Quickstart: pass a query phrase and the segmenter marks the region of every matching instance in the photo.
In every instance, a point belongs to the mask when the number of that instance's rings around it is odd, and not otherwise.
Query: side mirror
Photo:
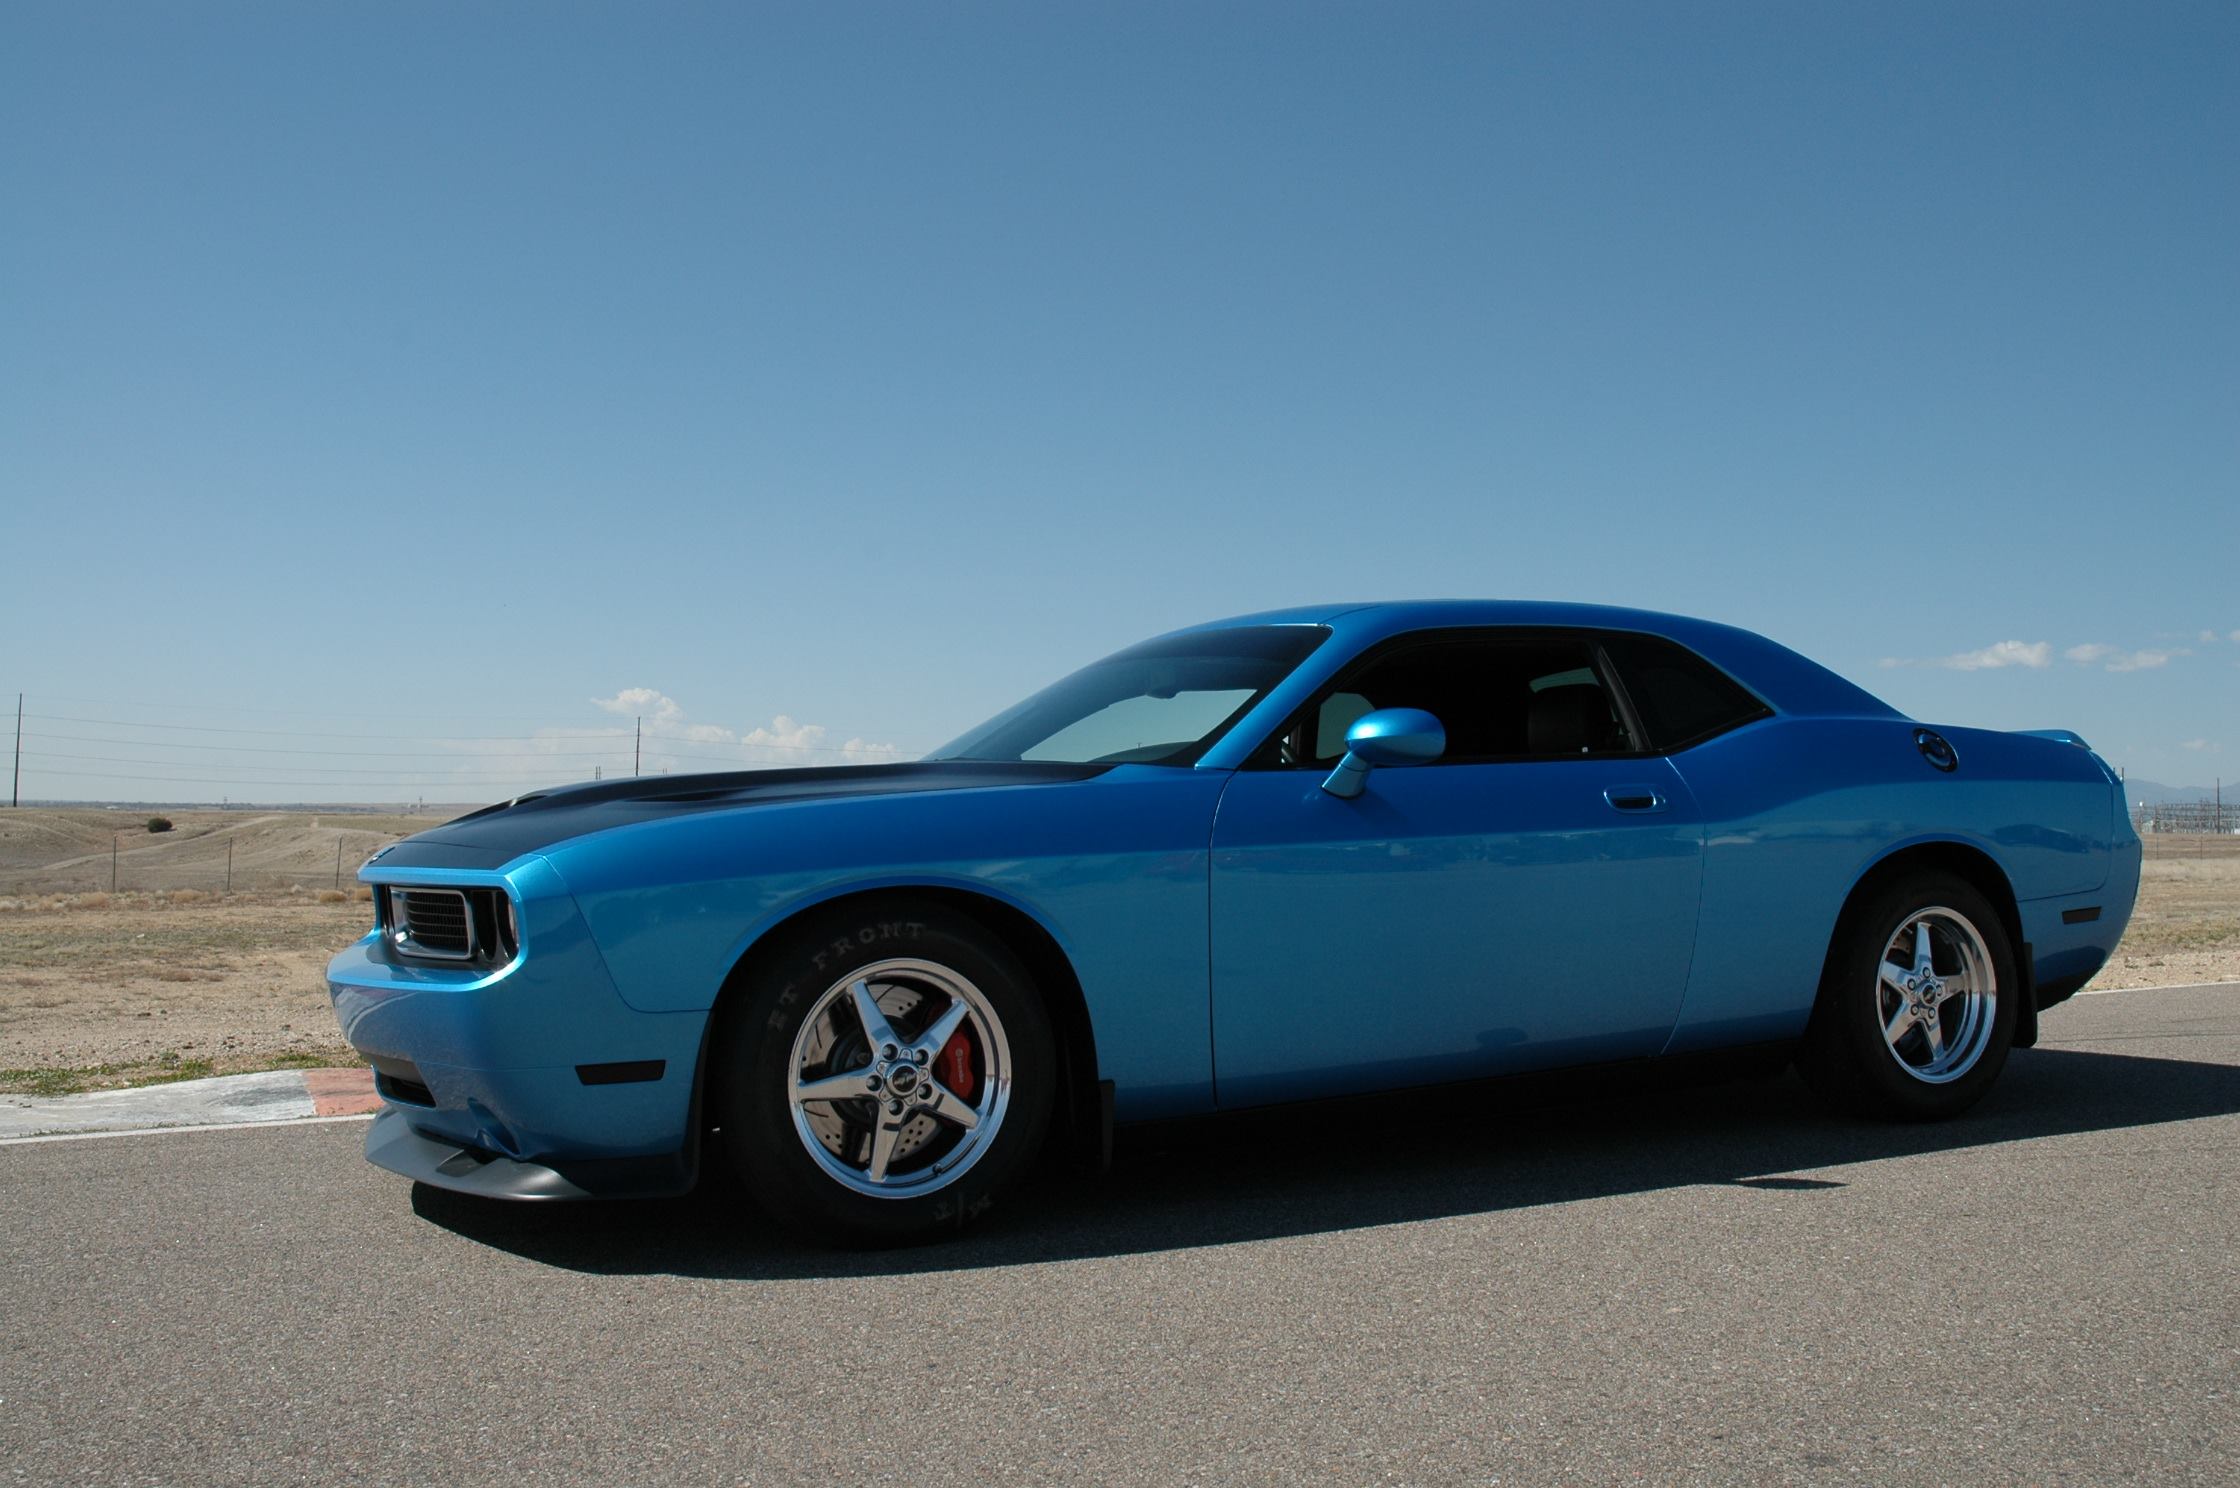
[[[1321,785],[1331,795],[1348,800],[1360,795],[1372,767],[1424,764],[1440,758],[1447,744],[1443,726],[1435,716],[1420,709],[1394,708],[1373,711],[1356,720],[1347,731],[1347,754]]]

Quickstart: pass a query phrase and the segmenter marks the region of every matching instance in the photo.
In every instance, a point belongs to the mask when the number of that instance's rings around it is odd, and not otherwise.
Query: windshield
[[[1028,761],[1032,762],[1190,764],[1229,724],[1258,701],[1323,641],[1329,632],[1320,626],[1270,625],[1196,632],[1142,643],[1083,668],[928,755],[930,760]]]

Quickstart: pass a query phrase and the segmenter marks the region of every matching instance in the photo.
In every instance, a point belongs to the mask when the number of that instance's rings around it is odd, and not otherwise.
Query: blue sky
[[[1759,628],[1937,722],[2078,728],[2134,774],[2182,785],[2240,773],[2240,12],[2228,5],[132,6],[12,4],[0,25],[0,689],[29,693],[27,795],[119,798],[478,799],[572,773],[646,712],[671,760],[838,758],[926,749],[1077,663],[1174,624],[1291,602],[1447,594],[1571,598],[1672,608]]]

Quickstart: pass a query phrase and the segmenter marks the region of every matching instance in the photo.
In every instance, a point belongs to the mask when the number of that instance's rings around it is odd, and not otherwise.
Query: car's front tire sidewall
[[[781,1223],[808,1238],[830,1243],[873,1245],[910,1243],[960,1229],[986,1214],[1041,1147],[1056,1093],[1056,1057],[1048,1019],[1024,967],[1003,945],[971,921],[936,906],[885,902],[852,912],[822,915],[754,958],[746,982],[723,1009],[709,1067],[725,1146],[750,1197]],[[1009,1046],[1011,1087],[1004,1115],[988,1145],[957,1178],[929,1194],[878,1198],[849,1189],[829,1174],[806,1149],[795,1125],[790,1094],[796,1038],[824,992],[859,969],[900,956],[952,969],[978,989],[1000,1021]]]

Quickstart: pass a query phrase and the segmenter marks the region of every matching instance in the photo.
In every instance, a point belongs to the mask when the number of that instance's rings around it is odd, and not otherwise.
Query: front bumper
[[[414,1130],[408,1107],[393,1103],[377,1115],[366,1135],[365,1154],[370,1163],[412,1179],[457,1192],[494,1199],[529,1200],[668,1197],[688,1191],[694,1182],[694,1164],[689,1150],[640,1158],[527,1161]]]
[[[647,1013],[621,998],[566,889],[548,863],[532,856],[498,871],[446,872],[444,885],[499,884],[514,896],[521,927],[521,951],[510,964],[494,968],[400,958],[374,934],[333,957],[326,976],[344,1038],[376,1069],[385,1107],[368,1136],[367,1157],[377,1165],[438,1186],[493,1197],[540,1199],[677,1193],[693,1178],[695,1083],[708,1010]],[[431,883],[434,874],[376,864],[362,876],[369,882]]]

